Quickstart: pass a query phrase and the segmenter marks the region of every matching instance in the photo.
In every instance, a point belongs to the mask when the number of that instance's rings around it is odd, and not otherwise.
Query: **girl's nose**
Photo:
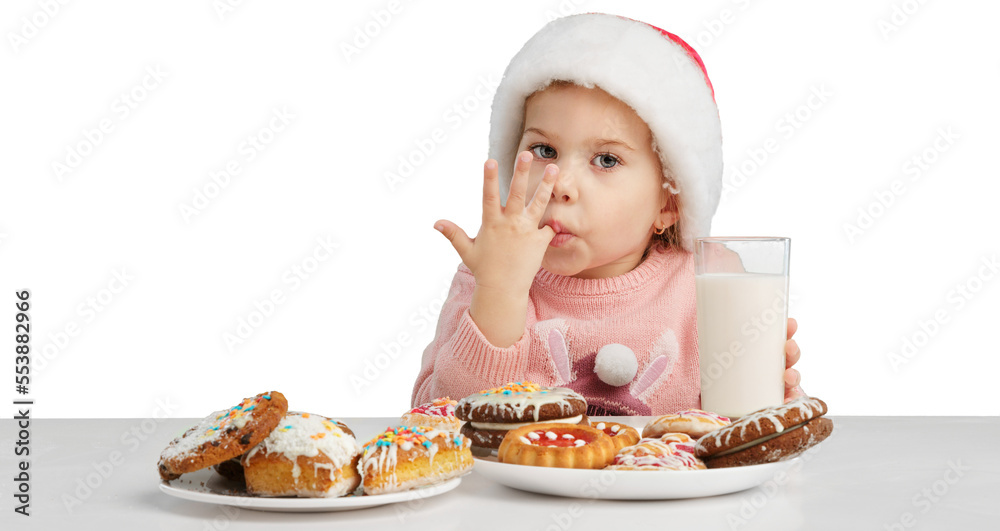
[[[559,165],[559,177],[555,184],[554,184],[550,201],[573,202],[578,198],[578,191],[576,186],[574,177],[575,171],[570,165]]]

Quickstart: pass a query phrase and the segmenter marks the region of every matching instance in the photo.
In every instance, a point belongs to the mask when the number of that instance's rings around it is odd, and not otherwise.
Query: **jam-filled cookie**
[[[634,428],[625,424],[602,421],[592,425],[595,428],[601,430],[611,437],[617,451],[625,447],[636,444],[640,439],[639,432]]]
[[[472,468],[473,462],[469,440],[459,433],[426,427],[415,427],[399,426],[388,429],[365,444],[358,468],[362,474],[364,492],[370,495],[397,492],[436,483],[462,475]]]
[[[458,402],[446,397],[436,399],[432,402],[421,405],[410,410],[401,417],[401,424],[408,426],[425,426],[450,431],[459,431],[462,423],[455,415],[455,408]]]
[[[354,491],[361,482],[361,477],[356,468],[360,455],[357,443],[350,429],[342,423],[317,414],[289,412],[266,438],[243,456],[242,461],[247,491],[252,494],[267,496],[338,497]]]
[[[742,417],[730,426],[709,433],[699,439],[696,446],[696,455],[703,459],[709,468],[718,468],[768,463],[792,458],[827,438],[833,429],[832,421],[822,416],[827,412],[827,406],[822,400],[810,397],[801,397],[783,405],[762,409]]]
[[[706,468],[705,464],[693,454],[695,441],[685,434],[668,434],[661,438],[644,438],[635,445],[624,448],[615,456],[612,465],[607,468],[616,470],[659,471],[700,470]]]
[[[713,413],[698,409],[690,409],[671,414],[661,416],[649,422],[642,431],[643,438],[656,438],[668,433],[684,433],[695,439],[699,438],[710,432],[726,427],[730,424],[730,419]]]
[[[281,393],[274,391],[244,399],[241,403],[227,410],[216,411],[172,441],[162,452],[158,464],[159,475],[165,480],[175,479],[181,475],[220,463],[241,455],[264,439],[278,424],[287,411],[287,401]]]
[[[523,426],[509,431],[500,445],[497,455],[499,462],[524,465],[565,468],[600,469],[608,465],[614,457],[616,449],[611,437],[601,430],[585,425],[561,423],[541,423]]]
[[[460,431],[471,439],[474,453],[481,455],[490,453],[498,448],[508,431],[533,423],[552,422],[589,425],[586,415],[587,404],[582,396],[568,388],[540,386],[531,382],[515,382],[468,396],[458,402],[455,415],[465,422]]]

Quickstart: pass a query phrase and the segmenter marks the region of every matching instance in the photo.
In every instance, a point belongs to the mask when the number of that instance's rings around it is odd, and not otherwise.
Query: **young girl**
[[[721,129],[712,87],[699,55],[678,37],[646,23],[606,14],[583,14],[552,21],[533,36],[509,63],[491,107],[490,158],[484,166],[483,223],[474,240],[455,224],[441,219],[434,226],[449,239],[462,260],[441,313],[434,341],[426,348],[411,398],[414,406],[442,396],[462,397],[515,380],[572,388],[587,398],[590,415],[662,415],[701,405],[692,244],[696,237],[708,235],[711,220],[720,199],[722,171]],[[789,318],[785,376],[786,400],[803,395],[795,365],[800,351],[791,337],[798,326]]]

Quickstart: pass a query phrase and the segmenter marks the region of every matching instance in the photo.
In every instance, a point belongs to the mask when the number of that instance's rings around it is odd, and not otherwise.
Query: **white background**
[[[0,303],[7,354],[0,368],[0,400],[17,399],[12,381],[15,289],[30,288],[35,358],[31,392],[36,417],[98,417],[201,416],[265,389],[283,390],[293,407],[333,416],[396,415],[406,410],[423,349],[432,339],[436,315],[460,259],[432,224],[443,217],[476,234],[492,87],[518,48],[556,13],[611,12],[649,22],[685,37],[702,55],[714,84],[723,124],[727,193],[713,222],[713,235],[782,235],[792,237],[791,315],[798,318],[804,388],[842,415],[1000,414],[996,390],[1000,287],[982,261],[1000,257],[996,154],[1000,65],[996,2],[843,1],[506,2],[486,8],[463,2],[404,2],[394,15],[386,2],[248,2],[220,13],[221,1],[68,3],[21,1],[0,4]],[[402,182],[390,187],[385,177],[438,127],[445,136]],[[224,338],[251,317],[258,324],[241,344],[229,349]],[[234,160],[242,168],[221,191],[210,178]],[[284,296],[263,319],[251,314],[276,289]],[[183,216],[200,192],[214,195],[197,215]],[[294,114],[276,133],[266,130],[275,111]],[[859,208],[871,213],[860,234],[848,235],[844,224],[859,224]],[[270,141],[250,159],[245,143],[252,135]],[[337,242],[335,254],[315,253],[318,238]],[[87,149],[102,119],[114,128]],[[125,116],[122,95],[133,93],[141,99]],[[350,376],[365,377],[366,366],[372,383],[357,390]],[[920,344],[903,356],[904,337]],[[82,145],[80,161],[66,154]],[[295,268],[310,267],[292,284]],[[785,116],[798,112],[798,129]],[[74,162],[68,173],[53,167]]]

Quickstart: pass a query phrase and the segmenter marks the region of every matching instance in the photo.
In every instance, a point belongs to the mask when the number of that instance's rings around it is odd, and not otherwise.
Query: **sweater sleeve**
[[[423,352],[421,368],[414,385],[411,401],[414,406],[446,396],[456,399],[511,381],[532,380],[544,386],[555,380],[554,366],[538,340],[532,338],[530,331],[537,320],[533,304],[529,297],[525,330],[521,338],[508,348],[497,348],[487,340],[469,314],[475,280],[471,271],[463,263],[454,277],[447,299],[442,307],[434,339]]]

